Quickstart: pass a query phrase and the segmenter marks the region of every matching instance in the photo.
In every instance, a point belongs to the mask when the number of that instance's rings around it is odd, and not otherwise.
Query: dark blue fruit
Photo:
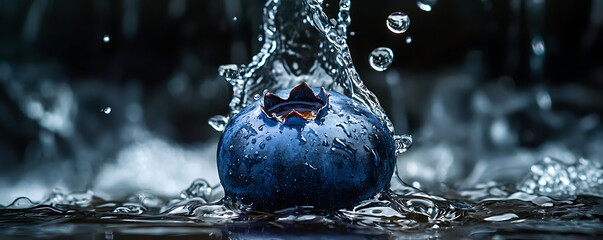
[[[336,209],[350,207],[359,202],[369,198],[386,187],[392,175],[395,163],[395,144],[388,128],[365,106],[339,93],[311,88],[303,82],[289,92],[283,91],[277,92],[278,95],[269,93],[262,99],[250,105],[234,116],[223,132],[219,143],[217,156],[219,176],[227,197],[242,204],[251,204],[252,209],[264,211],[271,211],[294,206],[312,206],[322,209]]]

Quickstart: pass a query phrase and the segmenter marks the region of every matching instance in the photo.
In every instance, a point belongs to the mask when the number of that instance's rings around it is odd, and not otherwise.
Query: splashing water
[[[290,1],[267,1],[264,10],[264,44],[259,53],[254,56],[251,63],[239,66],[231,65],[221,67],[219,72],[233,87],[234,96],[230,103],[231,112],[229,116],[234,115],[266,91],[273,91],[291,87],[303,81],[314,87],[322,86],[349,96],[368,106],[393,131],[393,127],[375,95],[365,87],[354,67],[347,44],[347,28],[350,23],[350,1],[342,0],[339,5],[338,17],[329,19],[322,10],[322,1],[313,0],[303,1]],[[389,190],[359,204],[352,209],[342,209],[333,214],[324,215],[311,209],[301,207],[276,211],[280,224],[293,223],[297,225],[313,221],[332,226],[348,222],[357,224],[345,225],[345,229],[355,229],[358,225],[395,232],[409,230],[426,230],[470,222],[478,224],[493,222],[514,224],[547,218],[541,214],[529,215],[530,210],[512,212],[508,209],[529,209],[526,204],[536,204],[540,207],[554,209],[561,211],[572,209],[581,212],[589,211],[587,206],[601,206],[594,203],[584,203],[553,200],[525,187],[527,182],[508,188],[496,185],[489,185],[473,190],[461,191],[461,197],[456,194],[447,194],[460,200],[452,200],[428,194],[401,181],[396,171],[391,181]],[[384,71],[392,64],[393,52],[388,48],[378,48],[370,54],[369,63],[376,71]],[[409,19],[407,15],[399,13],[389,17],[386,25],[393,33],[402,33],[408,29]],[[412,145],[413,141],[410,135],[394,135],[397,147],[396,154],[405,153]],[[228,119],[227,117],[214,117],[210,122],[218,130],[222,130]],[[436,0],[421,0],[416,3],[423,11],[431,11]],[[237,204],[224,201],[226,205],[237,206]],[[406,43],[410,43],[413,39],[407,36]],[[526,179],[542,177],[529,175]],[[489,206],[493,200],[498,202],[494,206]],[[218,206],[220,212],[229,212]],[[232,218],[241,214],[231,213]],[[217,118],[221,124],[215,124]],[[594,217],[586,217],[590,221]],[[235,209],[245,208],[239,206]]]
[[[597,163],[582,159],[570,164],[546,157],[542,162],[535,163],[521,182],[508,185],[486,182],[461,191],[443,188],[436,193],[445,197],[424,193],[418,184],[406,185],[395,170],[389,189],[351,208],[334,211],[323,211],[307,207],[287,208],[270,214],[247,211],[245,206],[223,198],[224,192],[220,185],[211,186],[207,180],[196,179],[176,197],[162,196],[143,191],[134,193],[115,200],[106,200],[89,191],[68,193],[57,189],[40,201],[34,201],[25,197],[16,198],[10,205],[0,207],[0,233],[12,236],[28,236],[32,230],[40,232],[49,238],[64,238],[68,236],[90,236],[90,226],[95,226],[93,237],[99,239],[111,239],[119,237],[151,238],[160,235],[220,238],[295,237],[302,230],[312,229],[313,233],[303,233],[310,238],[324,237],[326,231],[331,238],[358,236],[369,238],[421,238],[469,236],[473,238],[497,238],[501,231],[519,231],[523,237],[549,233],[569,233],[579,236],[591,236],[603,234],[600,218],[603,214],[603,200],[588,196],[603,196],[602,169]],[[347,28],[350,23],[350,0],[339,1],[339,13],[336,19],[329,19],[322,9],[322,0],[268,0],[264,8],[263,47],[248,65],[223,65],[217,71],[234,87],[229,116],[213,116],[208,123],[218,131],[223,131],[230,118],[266,91],[273,91],[291,87],[303,81],[314,87],[321,86],[343,93],[368,106],[393,131],[393,127],[374,94],[365,87],[353,65],[347,44]],[[397,147],[396,154],[404,153],[413,145],[411,135],[394,135]],[[430,11],[436,0],[416,2],[423,11]],[[390,60],[377,64],[382,71],[388,68],[393,58],[392,53]],[[345,149],[345,144],[333,145]],[[445,153],[439,158],[450,158]],[[493,230],[492,221],[498,225]]]
[[[337,18],[329,19],[322,9],[322,1],[313,0],[301,1],[283,0],[285,1],[267,1],[264,8],[263,45],[259,53],[254,56],[249,64],[240,66],[230,65],[221,67],[219,72],[233,87],[233,97],[229,105],[231,110],[229,116],[235,115],[242,109],[255,101],[254,96],[262,93],[266,90],[272,92],[292,87],[304,81],[314,87],[321,87],[342,93],[368,106],[372,110],[393,133],[393,126],[384,112],[376,96],[365,87],[354,67],[347,44],[347,28],[351,21],[349,10],[352,3],[348,0],[339,1],[339,12]]]
[[[229,105],[231,110],[229,116],[215,116],[209,120],[209,124],[218,131],[223,131],[229,119],[266,92],[272,92],[292,87],[302,82],[314,87],[321,87],[342,93],[367,106],[390,130],[394,135],[394,127],[373,93],[365,87],[353,64],[347,43],[347,27],[351,24],[350,11],[351,4],[350,0],[340,0],[337,19],[330,18],[322,11],[322,1],[314,0],[297,1],[286,0],[282,1],[267,1],[264,10],[264,43],[259,53],[254,56],[248,65],[222,65],[217,72],[233,86],[233,97]],[[389,49],[383,49],[371,55],[371,64],[377,71],[383,71],[389,67],[393,58],[393,52]]]
[[[526,177],[519,185],[519,189],[527,193],[545,195],[558,198],[569,197],[580,195],[590,195],[603,197],[603,170],[598,163],[581,158],[574,163],[569,164],[554,158],[548,157],[531,167],[530,172]]]

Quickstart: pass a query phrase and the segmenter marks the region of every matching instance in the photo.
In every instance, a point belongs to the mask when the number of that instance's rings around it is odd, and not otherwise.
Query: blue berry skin
[[[244,204],[251,204],[252,209],[260,211],[270,211],[297,206],[313,206],[319,209],[337,209],[350,207],[385,189],[388,185],[395,166],[395,144],[390,132],[367,107],[350,98],[338,93],[309,87],[303,82],[291,91],[278,91],[276,95],[270,94],[250,105],[233,117],[225,129],[219,141],[217,159],[220,181],[224,188],[226,197]]]

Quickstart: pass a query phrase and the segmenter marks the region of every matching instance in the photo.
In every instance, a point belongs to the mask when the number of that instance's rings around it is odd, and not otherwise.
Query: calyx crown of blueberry
[[[266,93],[264,97],[264,104],[261,108],[267,117],[274,119],[282,123],[286,123],[292,121],[301,120],[310,121],[315,119],[322,108],[326,106],[328,102],[328,95],[323,87],[317,96],[312,90],[304,81],[291,90],[287,99],[284,99],[277,95],[272,93]]]

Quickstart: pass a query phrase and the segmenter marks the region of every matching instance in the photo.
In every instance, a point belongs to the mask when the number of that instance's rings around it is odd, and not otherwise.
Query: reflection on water
[[[603,203],[599,197],[579,196],[572,200],[560,200],[516,191],[512,187],[485,185],[475,189],[462,191],[452,200],[431,196],[414,189],[395,188],[363,202],[352,209],[344,209],[337,211],[322,211],[306,207],[284,209],[273,213],[250,212],[238,209],[236,204],[217,200],[220,193],[211,194],[216,190],[200,179],[184,192],[180,198],[164,199],[145,193],[130,196],[124,201],[106,201],[94,196],[91,192],[66,194],[55,192],[42,202],[34,203],[26,198],[20,198],[0,211],[3,222],[3,234],[14,236],[29,236],[31,230],[39,233],[38,237],[75,237],[92,233],[99,237],[106,234],[118,237],[185,236],[191,238],[198,236],[211,237],[279,237],[296,236],[296,232],[302,232],[309,237],[331,237],[388,238],[393,236],[425,238],[434,236],[448,238],[461,235],[473,238],[493,237],[497,235],[512,237],[542,236],[558,233],[567,236],[589,236],[603,234],[600,221],[603,211]],[[496,227],[492,226],[491,222],[497,222]]]
[[[224,198],[215,167],[216,135],[201,143],[185,145],[167,140],[153,124],[153,119],[165,119],[165,104],[145,101],[140,83],[129,83],[118,90],[93,81],[80,83],[66,81],[60,68],[51,64],[26,65],[0,61],[0,85],[3,91],[0,120],[17,147],[22,142],[32,142],[25,156],[12,156],[12,151],[0,149],[10,159],[26,159],[24,166],[0,177],[0,235],[12,237],[116,239],[121,238],[284,238],[288,237],[323,238],[546,238],[552,236],[586,238],[602,235],[603,199],[603,129],[599,121],[603,100],[597,90],[577,84],[561,87],[541,85],[519,88],[510,76],[487,82],[480,81],[480,53],[468,54],[466,66],[427,75],[430,83],[417,86],[417,79],[389,68],[385,78],[394,106],[388,118],[376,97],[360,80],[347,45],[347,28],[351,21],[349,1],[338,1],[336,17],[323,13],[323,1],[280,0],[266,2],[261,49],[248,65],[222,65],[217,72],[233,86],[234,95],[230,103],[230,115],[199,119],[199,125],[208,119],[211,126],[219,131],[225,127],[230,117],[264,92],[293,86],[302,81],[340,91],[371,107],[390,126],[396,125],[398,134],[404,134],[412,120],[406,113],[421,112],[422,122],[412,138],[408,135],[395,136],[399,147],[397,169],[388,189],[348,210],[325,211],[307,207],[288,208],[271,213],[249,211],[242,205]],[[194,108],[210,109],[220,84],[213,79],[205,81],[192,93],[192,76],[179,69],[164,87],[176,103],[201,93]],[[545,58],[551,51],[538,26],[529,26],[530,75],[542,77]],[[136,35],[138,13],[136,1],[126,1],[124,5],[124,36],[130,39]],[[35,40],[40,16],[48,6],[37,0],[31,7],[24,39]],[[186,10],[186,1],[169,1],[170,18],[180,18]],[[415,7],[429,13],[446,3],[434,1],[417,1]],[[532,1],[530,11],[535,19],[542,16],[543,1]],[[242,22],[240,1],[228,16],[230,22]],[[414,17],[412,29],[402,23],[401,39],[407,43],[414,41],[406,33],[416,28]],[[99,36],[108,46],[119,40],[119,34]],[[422,96],[412,90],[427,86],[432,94]],[[195,62],[194,57],[184,54],[185,62]],[[386,69],[393,63],[390,58],[382,68]],[[416,99],[412,104],[402,103],[406,99]]]

